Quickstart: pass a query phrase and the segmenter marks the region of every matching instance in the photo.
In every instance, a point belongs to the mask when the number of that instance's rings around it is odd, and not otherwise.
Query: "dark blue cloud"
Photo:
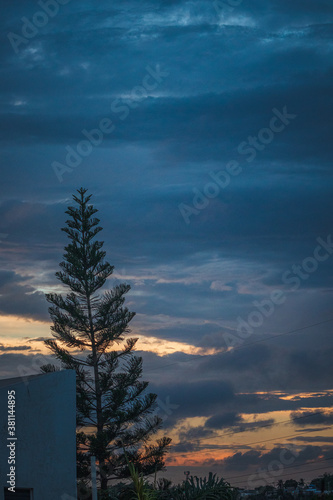
[[[320,412],[302,411],[294,412],[291,414],[291,418],[294,424],[301,427],[309,425],[320,425],[331,424],[333,421],[333,414],[328,411],[326,412]]]
[[[166,423],[170,426],[184,418],[200,414],[222,425],[223,417],[245,413],[307,409],[331,406],[332,346],[331,323],[320,324],[331,317],[333,256],[312,263],[319,237],[327,242],[332,234],[332,50],[333,12],[331,0],[243,0],[233,9],[224,1],[127,1],[110,6],[109,2],[68,2],[44,25],[16,45],[10,33],[22,36],[41,9],[40,3],[4,0],[0,42],[1,71],[0,76],[2,167],[0,189],[0,312],[32,319],[48,320],[47,307],[43,293],[58,284],[55,276],[67,240],[60,230],[66,219],[64,212],[74,190],[83,185],[88,188],[99,211],[108,261],[116,266],[117,279],[131,283],[130,308],[138,313],[132,323],[133,333],[140,331],[154,337],[188,343],[203,350],[199,357],[178,353],[163,357],[144,352],[148,376],[162,399],[170,396],[172,404],[182,403]],[[258,304],[267,303],[275,289],[283,292],[284,300],[235,352],[225,352],[225,334],[236,334],[239,318],[248,321]],[[114,129],[63,175],[60,183],[52,165],[55,161],[65,165],[68,149],[77,156],[84,132],[98,128],[103,119],[113,120]],[[286,395],[300,391],[322,391],[318,397],[287,400],[274,395],[262,397],[255,392],[283,391]],[[212,178],[223,178],[229,161],[237,161],[241,170],[224,186],[212,185]],[[22,361],[23,355],[6,353],[1,356],[4,376]],[[284,111],[294,116],[278,133],[271,119]],[[311,265],[317,268],[300,279],[293,269]],[[192,209],[188,225],[179,208],[181,203]],[[318,324],[301,333],[272,338],[312,324]],[[155,86],[151,75],[159,67],[164,73]],[[242,465],[261,457],[252,455],[238,457]],[[198,208],[198,194],[205,197],[205,208]],[[218,189],[217,196],[207,199],[209,189]],[[224,351],[207,354],[207,348]]]

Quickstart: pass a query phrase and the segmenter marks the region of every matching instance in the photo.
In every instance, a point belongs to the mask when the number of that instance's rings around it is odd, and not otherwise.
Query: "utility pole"
[[[92,496],[92,500],[98,500],[97,493],[97,488],[96,469],[96,457],[92,456],[91,457],[91,478]]]

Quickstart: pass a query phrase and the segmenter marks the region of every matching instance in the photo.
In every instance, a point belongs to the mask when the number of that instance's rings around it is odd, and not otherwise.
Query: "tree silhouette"
[[[110,290],[101,290],[114,269],[105,259],[106,253],[102,250],[103,242],[94,239],[102,229],[99,225],[100,220],[93,216],[97,211],[89,202],[92,195],[86,196],[87,190],[82,188],[73,196],[76,206],[70,206],[66,212],[70,218],[63,229],[70,241],[65,248],[64,261],[60,263],[61,270],[55,275],[69,291],[66,296],[55,293],[46,294],[47,301],[51,304],[49,311],[53,324],[51,328],[54,339],[45,340],[45,344],[66,369],[75,369],[77,378],[77,424],[80,430],[77,434],[78,452],[78,477],[85,477],[89,472],[90,456],[95,456],[98,464],[102,491],[107,488],[109,479],[128,477],[129,471],[125,454],[141,474],[146,475],[164,468],[164,457],[171,440],[165,437],[157,441],[155,445],[148,444],[149,439],[160,428],[162,420],[154,414],[156,395],[146,392],[148,382],[140,380],[142,372],[142,358],[134,355],[132,351],[138,339],[128,337],[121,351],[112,349],[114,345],[124,341],[124,335],[130,333],[128,325],[135,315],[124,306],[125,296],[131,288],[126,284],[119,284]],[[44,372],[56,369],[50,365],[42,367]]]

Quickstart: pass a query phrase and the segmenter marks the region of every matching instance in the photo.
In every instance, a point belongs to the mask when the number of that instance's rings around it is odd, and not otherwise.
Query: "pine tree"
[[[154,414],[156,395],[146,392],[148,382],[140,380],[142,372],[142,358],[134,355],[132,351],[138,339],[128,337],[121,351],[114,349],[115,345],[124,341],[124,335],[130,333],[128,325],[135,315],[124,306],[125,296],[131,288],[126,284],[119,284],[107,291],[101,290],[114,268],[104,259],[106,254],[102,249],[104,243],[94,238],[102,229],[99,225],[100,220],[93,216],[97,211],[89,202],[92,195],[86,195],[87,190],[82,188],[72,197],[77,205],[68,207],[66,213],[71,217],[66,222],[67,226],[62,229],[71,241],[65,248],[64,261],[60,263],[61,270],[55,275],[69,290],[66,296],[54,293],[47,294],[46,299],[51,305],[49,311],[53,324],[51,328],[54,339],[47,339],[45,343],[65,369],[76,369],[77,381],[77,407],[78,477],[85,477],[89,472],[90,456],[95,456],[99,467],[101,489],[106,490],[109,479],[129,477],[130,473],[127,464],[128,458],[144,476],[164,468],[164,457],[171,440],[165,437],[157,441],[155,445],[148,444],[149,439],[161,426],[161,419]],[[51,365],[43,367],[43,372],[55,369]]]

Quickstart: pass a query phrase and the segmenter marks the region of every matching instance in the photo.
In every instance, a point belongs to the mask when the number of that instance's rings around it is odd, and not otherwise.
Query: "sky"
[[[139,336],[138,353],[144,357],[144,377],[158,396],[158,411],[165,423],[160,433],[174,439],[167,461],[167,476],[182,480],[184,470],[218,473],[236,486],[253,487],[292,477],[310,479],[332,469],[333,376],[333,243],[332,152],[333,8],[331,0],[169,0],[124,1],[120,3],[65,0],[31,1],[4,0],[0,50],[2,61],[0,85],[1,112],[0,255],[0,379],[38,373],[40,366],[51,359],[42,341],[51,335],[45,292],[61,290],[55,276],[67,239],[60,229],[66,222],[65,211],[78,187],[87,188],[99,213],[108,261],[116,267],[109,285],[124,281],[132,286],[126,305],[137,314],[131,324],[133,336]]]

